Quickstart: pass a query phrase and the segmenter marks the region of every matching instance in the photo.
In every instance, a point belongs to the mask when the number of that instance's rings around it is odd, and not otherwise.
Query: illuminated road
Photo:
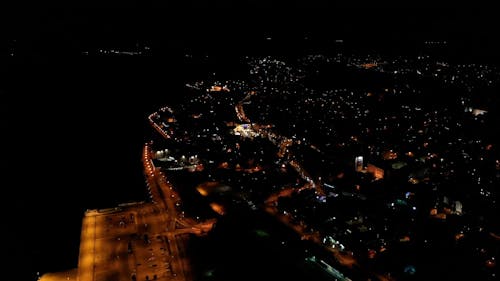
[[[155,167],[153,160],[152,142],[144,144],[142,158],[145,178],[151,200],[150,204],[143,202],[119,205],[119,207],[101,210],[88,210],[83,218],[77,279],[79,281],[102,281],[125,280],[129,281],[166,280],[184,281],[193,280],[189,261],[185,253],[185,243],[191,234],[202,235],[210,231],[216,220],[201,222],[183,216],[184,212],[178,209],[182,204],[175,188],[161,170]],[[294,158],[289,150],[295,141],[276,134],[270,130],[271,126],[253,125],[244,112],[243,103],[251,98],[255,92],[251,92],[234,107],[240,121],[250,123],[249,130],[266,138],[278,147],[278,157],[293,168],[305,182],[303,187],[286,189],[268,198],[266,210],[301,235],[301,238],[310,240],[321,245],[320,233],[307,233],[305,226],[292,223],[292,218],[288,215],[279,214],[275,204],[280,196],[288,196],[293,192],[311,188],[316,190],[317,194],[324,194],[320,184],[316,183],[307,172]],[[171,126],[161,121],[157,111],[148,117],[151,126],[166,139],[171,139],[175,134]],[[329,249],[341,264],[349,267],[357,266],[357,262],[351,256],[334,249]],[[173,110],[164,106],[159,112],[171,114],[167,119],[169,123],[176,123]],[[258,171],[261,167],[256,167],[251,171]]]
[[[174,188],[170,183],[163,172],[159,171],[154,165],[151,158],[152,152],[148,144],[145,144],[143,156],[144,170],[145,174],[149,178],[148,182],[153,202],[157,202],[160,207],[160,213],[166,214],[167,218],[162,225],[163,229],[157,232],[166,237],[166,248],[170,256],[169,263],[169,270],[170,276],[177,280],[191,280],[187,277],[191,276],[188,259],[179,252],[180,247],[177,236],[190,233],[199,235],[209,231],[212,228],[214,221],[204,223],[204,224],[195,225],[190,221],[180,216],[175,203],[180,202],[180,198]]]
[[[211,230],[215,221],[209,221],[200,223],[188,218],[180,217],[176,205],[180,199],[174,188],[169,182],[163,173],[154,166],[150,144],[145,144],[142,157],[146,181],[151,198],[151,203],[137,202],[139,203],[120,204],[119,207],[99,210],[88,210],[83,218],[77,279],[78,281],[143,280],[174,280],[178,281],[191,280],[191,270],[189,262],[183,250],[189,234],[201,235]]]
[[[270,130],[270,126],[260,126],[252,123],[251,121],[245,113],[243,106],[244,102],[248,101],[255,92],[251,92],[243,99],[235,105],[235,109],[238,119],[242,122],[252,124],[252,128],[264,137],[269,139],[273,144],[278,146],[278,157],[286,159],[292,159],[294,158],[288,148],[295,143],[293,140],[276,134]],[[325,193],[323,189],[321,184],[315,182],[306,170],[295,160],[286,161],[290,166],[296,170],[303,180],[307,182],[307,187],[315,189],[316,193],[319,195],[324,195]]]
[[[148,116],[148,120],[151,126],[166,139],[170,139],[171,138],[170,133],[163,129],[163,124],[159,124],[154,120],[156,116],[157,117],[158,117],[158,113],[156,112],[154,113],[153,113]],[[171,108],[167,107],[163,107],[158,111],[165,112],[169,112],[173,118],[173,111]]]
[[[300,192],[304,189],[314,188],[317,195],[324,195],[325,193],[321,184],[314,181],[310,175],[302,166],[299,162],[295,160],[288,148],[295,143],[294,141],[285,137],[276,134],[270,131],[268,126],[260,126],[253,124],[245,113],[243,104],[250,99],[251,95],[247,95],[243,100],[236,104],[235,109],[238,119],[242,122],[252,124],[252,128],[262,135],[270,140],[273,144],[277,145],[279,150],[277,157],[287,159],[287,163],[295,170],[306,183],[305,185],[299,188],[287,188],[269,196],[266,202],[265,211],[277,218],[283,223],[300,235],[301,239],[312,241],[332,253],[336,261],[343,266],[350,268],[354,268],[382,281],[391,280],[388,277],[367,271],[361,267],[357,261],[351,254],[343,252],[338,249],[323,245],[320,232],[308,232],[305,226],[301,222],[297,223],[291,222],[294,221],[291,214],[287,213],[280,213],[276,207],[279,198],[291,196],[294,191]],[[312,149],[319,151],[315,146],[311,146]]]
[[[179,237],[188,234],[202,234],[208,232],[212,228],[213,222],[207,222],[183,228],[177,228],[167,231],[166,225],[175,225],[176,219],[160,211],[159,205],[152,203],[142,203],[134,206],[129,206],[106,210],[95,210],[87,211],[83,220],[78,273],[78,280],[83,281],[130,280],[134,275],[137,280],[156,280],[191,280],[185,276],[190,276],[190,268],[188,260],[180,250],[183,245],[179,245]],[[182,225],[187,225],[186,221],[182,220]]]

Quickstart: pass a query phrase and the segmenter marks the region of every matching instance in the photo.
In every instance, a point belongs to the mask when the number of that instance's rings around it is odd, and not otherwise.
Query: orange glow
[[[393,150],[389,150],[389,151],[384,152],[382,156],[383,159],[386,160],[393,160],[397,158],[398,156],[398,154],[397,153],[392,151]]]
[[[360,66],[366,69],[369,69],[377,66],[379,64],[375,63],[364,63],[366,64],[363,64]]]
[[[212,210],[221,215],[224,215],[225,213],[225,208],[221,205],[217,203],[210,203],[210,208],[211,206]]]
[[[444,213],[440,213],[435,216],[436,218],[445,220],[446,218],[446,214]]]
[[[335,257],[339,263],[343,265],[348,267],[352,267],[354,265],[358,263],[356,261],[351,255],[342,253],[337,251],[338,252],[334,252]]]
[[[376,180],[383,179],[384,177],[384,170],[375,166],[376,165],[368,164],[367,167],[367,171],[373,175],[374,176]]]
[[[431,208],[430,215],[433,216],[437,215],[437,208],[433,208],[432,210]]]
[[[405,236],[401,238],[398,240],[401,242],[409,242],[410,241],[410,237],[409,236]]]
[[[250,169],[248,169],[248,172],[257,172],[262,170],[262,167],[258,165]]]
[[[230,90],[225,86],[214,85],[213,87],[212,85],[209,91],[213,92],[217,92],[224,91],[229,92]]]
[[[46,273],[41,276],[39,280],[40,281],[52,281],[69,280],[67,281],[77,280],[78,270],[76,269],[71,269],[71,270],[60,272],[50,273]]]
[[[204,169],[204,165],[200,163],[201,164],[196,165],[196,169],[194,170],[199,171],[203,171]]]
[[[211,182],[206,182],[201,184],[196,187],[196,189],[200,195],[204,196],[208,196],[213,190],[219,186],[220,186],[220,183],[215,181]]]
[[[492,232],[489,233],[491,237],[492,236],[494,238],[498,240],[500,240],[500,235],[498,235]]]
[[[208,196],[208,192],[204,189],[201,187],[197,187],[196,189],[200,194],[200,195],[204,196]]]
[[[411,177],[408,181],[409,183],[414,184],[418,184],[419,182],[419,180],[413,177]]]
[[[371,259],[375,258],[377,252],[374,250],[370,249],[368,252],[368,258]]]

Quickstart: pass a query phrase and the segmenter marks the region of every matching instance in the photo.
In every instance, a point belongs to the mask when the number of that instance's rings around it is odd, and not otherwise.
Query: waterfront
[[[145,116],[162,105],[175,103],[178,93],[183,92],[184,82],[182,76],[195,68],[202,74],[204,70],[195,63],[183,64],[179,61],[173,62],[164,58],[154,62],[147,58],[101,58],[95,63],[79,57],[63,63],[61,59],[46,72],[43,64],[23,64],[19,66],[17,80],[10,81],[9,93],[13,96],[15,108],[9,109],[22,126],[13,128],[12,140],[15,149],[9,152],[17,156],[13,162],[9,185],[13,187],[7,191],[12,211],[19,213],[27,211],[29,215],[8,218],[7,234],[14,242],[7,245],[9,255],[26,262],[21,263],[17,274],[27,274],[25,280],[33,280],[37,271],[44,272],[61,270],[76,266],[82,214],[85,209],[111,207],[123,202],[143,200],[146,191],[140,163],[141,146],[151,134]],[[163,66],[168,67],[169,71],[156,71]],[[27,73],[30,83],[23,83]],[[194,76],[188,80],[205,79]],[[175,73],[177,68],[182,69],[181,73]]]

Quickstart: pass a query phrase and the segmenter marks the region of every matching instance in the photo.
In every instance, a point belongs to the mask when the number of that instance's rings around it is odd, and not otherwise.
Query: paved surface
[[[214,221],[199,223],[191,219],[183,218],[175,208],[180,199],[174,188],[169,182],[165,175],[156,169],[151,159],[152,153],[147,143],[143,151],[143,158],[144,168],[152,203],[123,204],[115,208],[87,211],[83,219],[77,281],[112,281],[180,280],[191,280],[191,271],[189,261],[185,255],[183,250],[189,234],[201,235],[207,232],[212,228]]]

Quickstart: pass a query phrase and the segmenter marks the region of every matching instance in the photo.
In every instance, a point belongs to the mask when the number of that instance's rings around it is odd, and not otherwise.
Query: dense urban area
[[[498,198],[500,183],[499,101],[500,70],[494,65],[454,62],[432,52],[447,42],[425,42],[427,50],[414,55],[339,52],[332,54],[314,54],[295,56],[242,56],[238,63],[239,70],[207,71],[206,79],[189,81],[177,102],[165,105],[146,117],[152,129],[143,151],[144,174],[151,200],[103,210],[90,210],[85,214],[80,251],[79,270],[71,275],[81,281],[128,280],[281,280],[287,278],[313,280],[497,280],[500,233]],[[110,50],[84,51],[83,56],[151,56],[151,48],[137,45],[133,50]],[[186,53],[185,61],[210,61],[209,56]],[[97,253],[107,253],[114,249],[105,259]]]

